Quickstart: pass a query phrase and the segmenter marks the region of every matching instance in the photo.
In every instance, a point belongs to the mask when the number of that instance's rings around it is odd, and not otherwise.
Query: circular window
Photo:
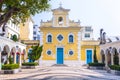
[[[58,35],[57,39],[60,41],[64,40],[63,39],[63,37],[60,33],[60,35]]]
[[[47,52],[48,55],[51,55],[52,53],[49,49]]]
[[[74,54],[73,51],[69,51],[69,55],[73,55]]]

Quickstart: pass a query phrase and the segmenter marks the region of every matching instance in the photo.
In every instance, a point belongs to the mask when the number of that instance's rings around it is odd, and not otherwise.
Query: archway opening
[[[114,64],[115,65],[119,65],[119,55],[116,48],[113,48],[113,55],[114,53],[113,58],[114,62],[113,60]]]
[[[1,63],[3,64],[7,64],[8,59],[8,55],[10,51],[9,46],[7,45],[5,45],[2,52],[1,53]]]

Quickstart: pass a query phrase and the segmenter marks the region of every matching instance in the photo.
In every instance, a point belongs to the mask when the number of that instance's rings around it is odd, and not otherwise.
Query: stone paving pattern
[[[16,74],[0,74],[0,80],[4,80],[8,79],[9,80],[14,80],[12,79],[17,80],[120,80],[120,76],[115,75],[108,73],[104,70],[91,70],[84,67],[76,67],[60,66],[55,66],[47,67],[43,66],[45,67],[38,67],[35,69],[22,69],[22,71]]]

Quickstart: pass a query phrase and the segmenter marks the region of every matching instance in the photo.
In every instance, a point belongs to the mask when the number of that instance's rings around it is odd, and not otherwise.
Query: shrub
[[[88,63],[89,66],[100,67],[104,67],[106,65],[103,63]]]
[[[11,40],[16,41],[14,42],[18,41],[17,35],[13,34],[15,35],[11,36]]]
[[[118,65],[110,65],[109,67],[111,68],[109,69],[116,70],[120,71],[120,66]]]
[[[38,46],[33,46],[31,47],[32,49],[30,53],[28,53],[28,58],[33,62],[35,62],[35,60],[38,60],[41,56],[43,46],[42,46],[36,45]]]
[[[39,64],[36,62],[28,62],[26,63],[22,63],[22,66],[37,66]]]
[[[7,65],[2,65],[2,69],[5,70],[10,70],[19,68],[19,64],[5,64]]]

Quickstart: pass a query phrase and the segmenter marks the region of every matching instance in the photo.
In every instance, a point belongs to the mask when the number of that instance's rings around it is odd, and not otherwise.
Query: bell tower
[[[53,19],[52,24],[53,22],[52,26],[55,27],[68,27],[69,25],[69,21],[68,12],[71,10],[67,9],[64,9],[62,6],[62,4],[60,4],[59,8],[55,9],[52,10],[53,14]]]

